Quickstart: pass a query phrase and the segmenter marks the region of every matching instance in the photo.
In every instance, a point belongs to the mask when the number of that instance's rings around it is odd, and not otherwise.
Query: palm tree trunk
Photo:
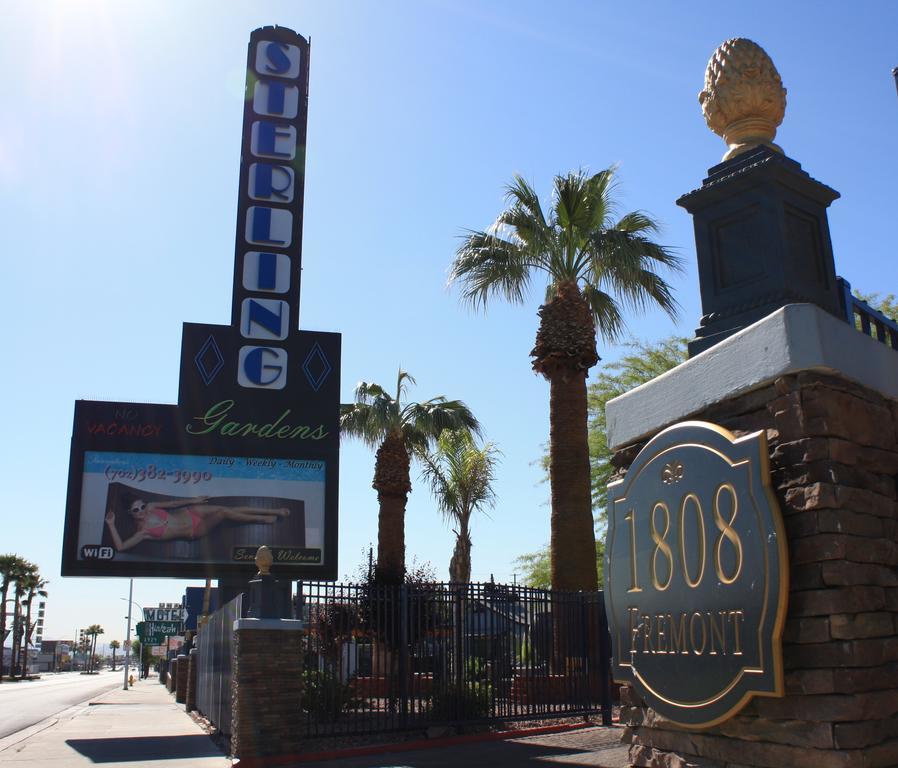
[[[21,669],[20,679],[24,680],[26,676],[26,669],[28,662],[28,649],[31,625],[30,619],[32,602],[32,597],[30,597],[26,602],[26,613],[24,630],[24,660]]]
[[[375,579],[378,583],[401,584],[405,574],[404,514],[407,502],[407,495],[379,494],[378,547],[377,562],[375,572]]]
[[[375,579],[380,583],[401,584],[405,576],[404,518],[408,494],[411,488],[410,475],[410,457],[400,434],[391,432],[377,450],[373,486],[378,492],[379,511],[378,520],[378,553]]]
[[[586,378],[588,371],[598,360],[595,339],[595,324],[592,311],[574,281],[557,283],[555,295],[539,309],[540,323],[532,356],[534,369],[550,381],[550,425],[551,555],[552,589],[596,591],[595,535],[593,525],[588,442]]]
[[[21,592],[17,581],[16,589],[14,595],[14,609],[11,650],[11,661],[10,678],[15,678],[16,674],[16,666],[18,662],[20,643],[21,639],[20,634],[20,604]]]
[[[557,590],[576,590],[593,591],[597,589],[595,538],[591,499],[587,420],[586,371],[555,371],[550,379],[550,455],[551,515],[552,589]]]
[[[471,541],[469,532],[467,526],[462,526],[457,533],[455,547],[450,563],[450,581],[461,583],[470,583],[471,571]]]
[[[10,582],[4,580],[0,594],[0,599],[2,599],[2,605],[0,605],[0,683],[2,683],[4,668],[3,660],[4,656],[2,649],[5,643],[7,615],[6,604]]]

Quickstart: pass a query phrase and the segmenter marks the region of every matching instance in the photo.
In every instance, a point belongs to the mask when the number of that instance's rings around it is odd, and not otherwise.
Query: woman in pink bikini
[[[266,509],[244,506],[231,507],[207,503],[210,497],[201,496],[190,499],[162,502],[147,502],[141,499],[135,500],[128,511],[137,524],[137,532],[123,541],[117,530],[115,522],[116,511],[110,510],[104,518],[117,551],[125,551],[148,539],[162,541],[177,539],[191,540],[204,536],[225,520],[244,523],[269,524],[290,514],[288,508]]]

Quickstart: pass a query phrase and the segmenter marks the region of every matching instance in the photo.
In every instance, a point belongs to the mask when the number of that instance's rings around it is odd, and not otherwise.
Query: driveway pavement
[[[590,766],[604,768],[626,768],[628,747],[620,742],[622,728],[616,727],[591,727],[567,732],[505,740],[452,745],[410,751],[294,764],[306,768],[509,768],[513,766]]]

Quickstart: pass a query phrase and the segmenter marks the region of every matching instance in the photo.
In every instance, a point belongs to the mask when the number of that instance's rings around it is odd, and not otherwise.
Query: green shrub
[[[492,689],[488,682],[467,681],[460,685],[452,684],[435,692],[431,702],[431,715],[434,720],[441,721],[470,720],[484,719],[490,716],[491,712]]]
[[[486,679],[486,661],[481,657],[475,656],[468,659],[465,665],[465,679],[469,681],[478,681]]]
[[[303,676],[302,710],[309,712],[318,722],[335,722],[346,711],[357,708],[358,702],[353,693],[350,685],[342,683],[337,675],[328,670],[323,671],[305,670]]]

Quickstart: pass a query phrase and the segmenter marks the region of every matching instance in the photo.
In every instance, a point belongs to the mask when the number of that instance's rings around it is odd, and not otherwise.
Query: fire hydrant
[[[133,687],[134,683],[134,677],[132,673],[129,677],[129,687]]]

